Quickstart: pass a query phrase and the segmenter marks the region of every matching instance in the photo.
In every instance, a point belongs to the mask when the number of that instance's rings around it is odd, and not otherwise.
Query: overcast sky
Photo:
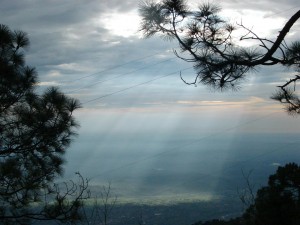
[[[175,57],[172,50],[177,48],[176,42],[164,42],[158,38],[142,39],[139,30],[139,23],[138,6],[141,1],[131,0],[68,1],[8,0],[1,0],[1,23],[8,25],[12,29],[18,29],[28,32],[31,42],[31,47],[27,53],[27,61],[29,65],[36,67],[39,74],[41,86],[59,85],[64,92],[69,93],[80,99],[85,108],[96,107],[106,105],[106,107],[134,107],[131,103],[156,105],[160,103],[167,104],[185,104],[197,99],[196,106],[202,100],[208,101],[217,99],[218,101],[227,100],[228,96],[244,102],[248,100],[252,102],[255,96],[262,97],[267,102],[275,83],[286,79],[286,71],[276,68],[268,69],[262,68],[254,75],[249,73],[249,78],[239,93],[212,93],[206,88],[201,87],[196,88],[184,85],[179,78],[180,69],[184,77],[193,80],[194,72],[191,64],[185,63]],[[239,1],[231,1],[227,0],[220,3],[223,8],[222,14],[230,21],[242,22],[263,37],[269,37],[276,36],[284,23],[297,9],[297,1],[271,1]],[[191,7],[195,7],[198,1],[188,1]],[[113,96],[102,98],[101,96],[110,94],[120,91]],[[244,96],[249,94],[249,85],[252,85],[251,90],[253,96]],[[142,83],[164,76],[164,77],[146,84]],[[270,90],[256,84],[269,85]],[[122,90],[140,84],[142,85],[128,90]],[[300,28],[296,23],[295,31]],[[91,101],[99,97],[99,101]],[[293,31],[289,37],[293,38]],[[190,97],[183,97],[186,93]],[[136,92],[141,93],[137,97]]]
[[[166,42],[156,37],[149,39],[142,39],[139,29],[138,0],[10,0],[1,0],[0,9],[0,21],[13,29],[27,32],[31,41],[31,45],[26,54],[27,63],[37,69],[40,81],[39,85],[41,89],[54,85],[60,87],[63,92],[77,98],[81,101],[83,108],[74,113],[81,126],[79,136],[74,142],[68,154],[67,165],[78,166],[67,170],[72,171],[82,170],[87,172],[91,158],[99,156],[99,164],[104,163],[103,158],[118,154],[122,150],[130,153],[130,148],[139,148],[133,144],[137,142],[140,149],[147,149],[146,156],[159,153],[173,138],[185,141],[224,131],[234,134],[239,132],[262,133],[299,133],[299,119],[291,118],[282,110],[282,106],[269,99],[277,86],[294,74],[279,67],[259,68],[257,72],[249,75],[239,92],[214,92],[203,86],[187,86],[179,78],[180,70],[185,78],[193,80],[194,74],[191,64],[182,61],[174,56],[173,49],[177,48],[177,42]],[[225,0],[218,1],[223,9],[222,15],[231,21],[240,21],[263,37],[274,38],[288,18],[300,8],[299,0],[269,0],[249,1]],[[288,36],[292,41],[300,30],[300,25],[298,21]],[[197,1],[192,0],[188,3],[193,7],[197,6]],[[130,158],[122,164],[130,163]],[[112,153],[104,156],[108,152]]]

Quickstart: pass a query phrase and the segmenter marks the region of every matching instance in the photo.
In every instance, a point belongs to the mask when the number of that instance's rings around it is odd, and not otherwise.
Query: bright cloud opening
[[[101,16],[100,20],[101,24],[104,28],[108,30],[114,35],[121,36],[126,38],[131,36],[138,35],[138,31],[139,27],[140,19],[137,13],[137,12],[134,11],[129,13],[123,14],[121,14],[117,12],[111,13],[107,13]]]
[[[239,45],[246,47],[250,47],[251,46],[258,43],[257,41],[249,40],[239,41],[240,38],[248,33],[246,29],[244,29],[239,25],[242,25],[251,30],[261,38],[273,38],[277,36],[276,34],[274,37],[274,34],[278,33],[282,28],[285,22],[286,22],[284,18],[282,18],[267,16],[268,12],[249,10],[245,9],[245,10],[238,11],[229,9],[224,9],[221,13],[224,18],[228,18],[228,20],[238,28],[242,28],[237,30],[233,34],[236,43],[239,42]],[[249,34],[248,37],[253,37],[254,35]]]

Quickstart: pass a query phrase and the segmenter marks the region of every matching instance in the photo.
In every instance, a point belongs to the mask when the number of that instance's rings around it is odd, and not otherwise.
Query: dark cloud
[[[121,64],[133,58],[137,58],[143,55],[147,51],[144,46],[139,48],[135,46],[142,42],[138,38],[127,39],[120,36],[114,36],[105,28],[99,23],[95,23],[95,18],[103,19],[103,13],[108,14],[112,12],[117,13],[123,13],[133,9],[135,1],[92,1],[86,2],[62,1],[3,1],[1,4],[1,12],[0,16],[1,22],[8,25],[13,29],[20,29],[28,33],[31,41],[31,47],[27,55],[28,62],[38,68],[41,76],[52,66],[73,63],[80,64],[84,67],[91,68],[86,73],[99,71],[117,64]]]
[[[0,14],[0,21],[14,29],[20,29],[28,33],[31,41],[31,47],[27,53],[27,62],[38,69],[41,81],[52,82],[70,81],[96,73],[88,79],[81,80],[70,85],[66,83],[62,87],[66,91],[81,88],[85,90],[84,85],[89,85],[93,82],[98,82],[102,79],[106,79],[140,69],[136,74],[128,74],[129,80],[112,79],[111,84],[116,85],[121,89],[130,86],[135,79],[133,76],[144,77],[136,82],[143,82],[150,77],[167,74],[193,65],[179,60],[153,65],[173,56],[173,52],[165,52],[177,47],[177,43],[165,42],[157,38],[141,39],[136,35],[125,37],[117,33],[113,33],[104,21],[109,20],[111,15],[122,15],[136,12],[140,1],[136,0],[123,1],[119,0],[101,1],[77,1],[69,0],[61,1],[57,0],[51,1],[27,0],[22,1],[12,0],[2,0]],[[263,11],[271,17],[288,17],[293,11],[293,6],[300,5],[297,1],[269,1],[265,0],[255,1],[231,1],[227,0],[220,3],[224,10],[230,9],[242,12],[249,9]],[[254,75],[248,75],[252,82],[261,83],[274,82],[274,78],[280,80],[282,73],[274,69],[261,69]],[[167,78],[157,83],[163,85],[169,85],[171,78]],[[188,72],[182,73],[188,78],[193,78],[193,69]],[[179,78],[176,76],[178,83],[172,87],[178,87]],[[90,93],[97,88],[89,89]],[[273,35],[278,34],[275,29]],[[245,13],[242,17],[248,17]],[[137,60],[152,56],[143,60]],[[111,91],[115,90],[112,86]]]
[[[1,19],[15,23],[21,26],[27,24],[27,26],[40,25],[48,25],[46,26],[56,25],[62,27],[68,24],[81,23],[105,12],[114,12],[125,13],[135,8],[137,3],[136,1],[121,1],[117,0],[111,1],[99,1],[95,0],[91,1],[75,1],[69,0],[61,1],[57,0],[51,1],[27,0],[22,1],[12,0],[3,0],[1,3]],[[35,28],[39,29],[42,27],[37,27]]]

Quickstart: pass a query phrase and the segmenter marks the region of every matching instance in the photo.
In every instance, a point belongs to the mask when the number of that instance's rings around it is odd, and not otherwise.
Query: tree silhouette
[[[300,225],[300,166],[294,163],[289,163],[284,166],[278,168],[275,174],[269,176],[268,185],[263,187],[258,190],[252,202],[252,196],[253,186],[249,184],[248,176],[244,177],[247,179],[247,185],[251,194],[251,203],[246,210],[242,216],[225,221],[216,219],[204,222],[197,222],[192,225],[256,225]]]
[[[83,207],[84,222],[86,222],[82,224],[97,225],[107,225],[111,223],[112,218],[112,212],[117,202],[117,196],[113,193],[112,189],[111,182],[108,182],[108,184],[102,186],[99,192],[100,195],[94,197],[94,203],[87,207]]]
[[[245,224],[253,225],[262,225],[266,224],[271,225],[295,225],[300,224],[300,168],[297,164],[293,163],[289,163],[283,167],[278,167],[277,172],[269,177],[268,185],[258,190],[255,200],[254,204],[249,207],[243,217],[247,223]]]
[[[87,181],[78,174],[79,182],[68,182],[61,186],[53,183],[55,178],[59,177],[62,173],[63,156],[67,147],[70,145],[77,124],[72,115],[73,111],[79,107],[79,102],[66,96],[56,88],[51,88],[40,95],[36,92],[37,76],[35,69],[25,65],[24,51],[29,45],[27,34],[21,31],[13,31],[5,25],[0,25],[0,220],[5,224],[28,224],[32,220],[50,220],[66,221],[79,218],[78,211],[87,189]]]
[[[260,66],[272,66],[278,64],[289,68],[293,68],[297,74],[294,78],[279,86],[277,91],[271,98],[277,100],[286,105],[287,111],[291,113],[300,113],[300,100],[296,93],[296,81],[300,79],[300,42],[294,42],[287,46],[285,40],[286,36],[293,25],[300,18],[300,11],[294,14],[287,22],[274,40],[263,38],[246,27],[242,24],[238,24],[234,25],[227,22],[218,15],[221,8],[213,4],[207,3],[199,5],[198,10],[190,10],[185,0],[162,0],[157,3],[150,1],[140,5],[140,14],[142,18],[141,25],[141,30],[146,38],[159,34],[165,39],[169,40],[176,39],[182,52],[173,51],[178,57],[185,61],[194,63],[194,68],[196,72],[196,76],[194,82],[187,82],[181,77],[184,82],[188,84],[194,84],[201,83],[209,86],[214,89],[221,90],[229,89],[238,90],[241,84],[245,79],[248,72],[253,70]],[[239,41],[235,42],[233,38],[233,33],[239,28],[243,29],[247,33],[240,37]],[[246,40],[250,40],[258,42],[253,48],[242,47],[241,42]]]

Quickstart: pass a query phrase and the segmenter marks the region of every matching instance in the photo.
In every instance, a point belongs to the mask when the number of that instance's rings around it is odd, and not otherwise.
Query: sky
[[[193,80],[195,74],[191,64],[176,58],[172,51],[177,49],[177,42],[166,42],[157,37],[144,39],[139,31],[139,22],[138,7],[141,1],[135,0],[60,0],[1,0],[0,11],[0,21],[12,29],[28,32],[31,44],[26,53],[26,61],[28,65],[35,67],[39,75],[38,90],[42,91],[51,86],[57,86],[65,93],[80,100],[83,107],[75,112],[76,120],[81,124],[78,133],[66,155],[66,177],[71,177],[77,170],[87,177],[92,177],[92,182],[100,184],[110,179],[120,190],[122,185],[140,192],[148,193],[141,184],[156,173],[166,171],[165,167],[173,168],[165,176],[176,175],[176,167],[180,168],[182,176],[192,172],[188,169],[193,153],[203,161],[214,161],[208,157],[217,153],[210,152],[202,153],[210,149],[225,149],[220,160],[216,160],[215,170],[220,172],[229,159],[234,159],[230,151],[236,138],[249,135],[260,138],[262,134],[268,135],[276,133],[278,140],[277,146],[283,146],[296,140],[287,140],[286,135],[299,135],[299,118],[292,117],[284,113],[283,106],[269,99],[277,86],[293,76],[293,72],[276,66],[267,68],[261,67],[254,73],[250,73],[239,91],[216,92],[202,85],[188,86],[181,81],[179,74],[188,80]],[[263,37],[275,38],[287,19],[300,8],[300,3],[295,0],[280,1],[276,0],[245,1],[226,0],[217,2],[223,9],[221,13],[229,21],[237,21],[252,29]],[[298,21],[288,35],[288,41],[295,40],[300,28]],[[171,157],[161,157],[180,150],[181,153],[172,164]],[[253,146],[264,141],[258,138],[248,138]],[[189,145],[195,146],[190,154],[185,154]],[[192,8],[197,6],[197,1],[191,0],[189,4]],[[278,165],[277,161],[269,162],[273,165]],[[249,46],[253,43],[241,43]],[[182,160],[178,166],[178,157]],[[111,175],[115,170],[117,175]],[[127,173],[126,180],[123,173]],[[139,184],[141,188],[136,190]]]

